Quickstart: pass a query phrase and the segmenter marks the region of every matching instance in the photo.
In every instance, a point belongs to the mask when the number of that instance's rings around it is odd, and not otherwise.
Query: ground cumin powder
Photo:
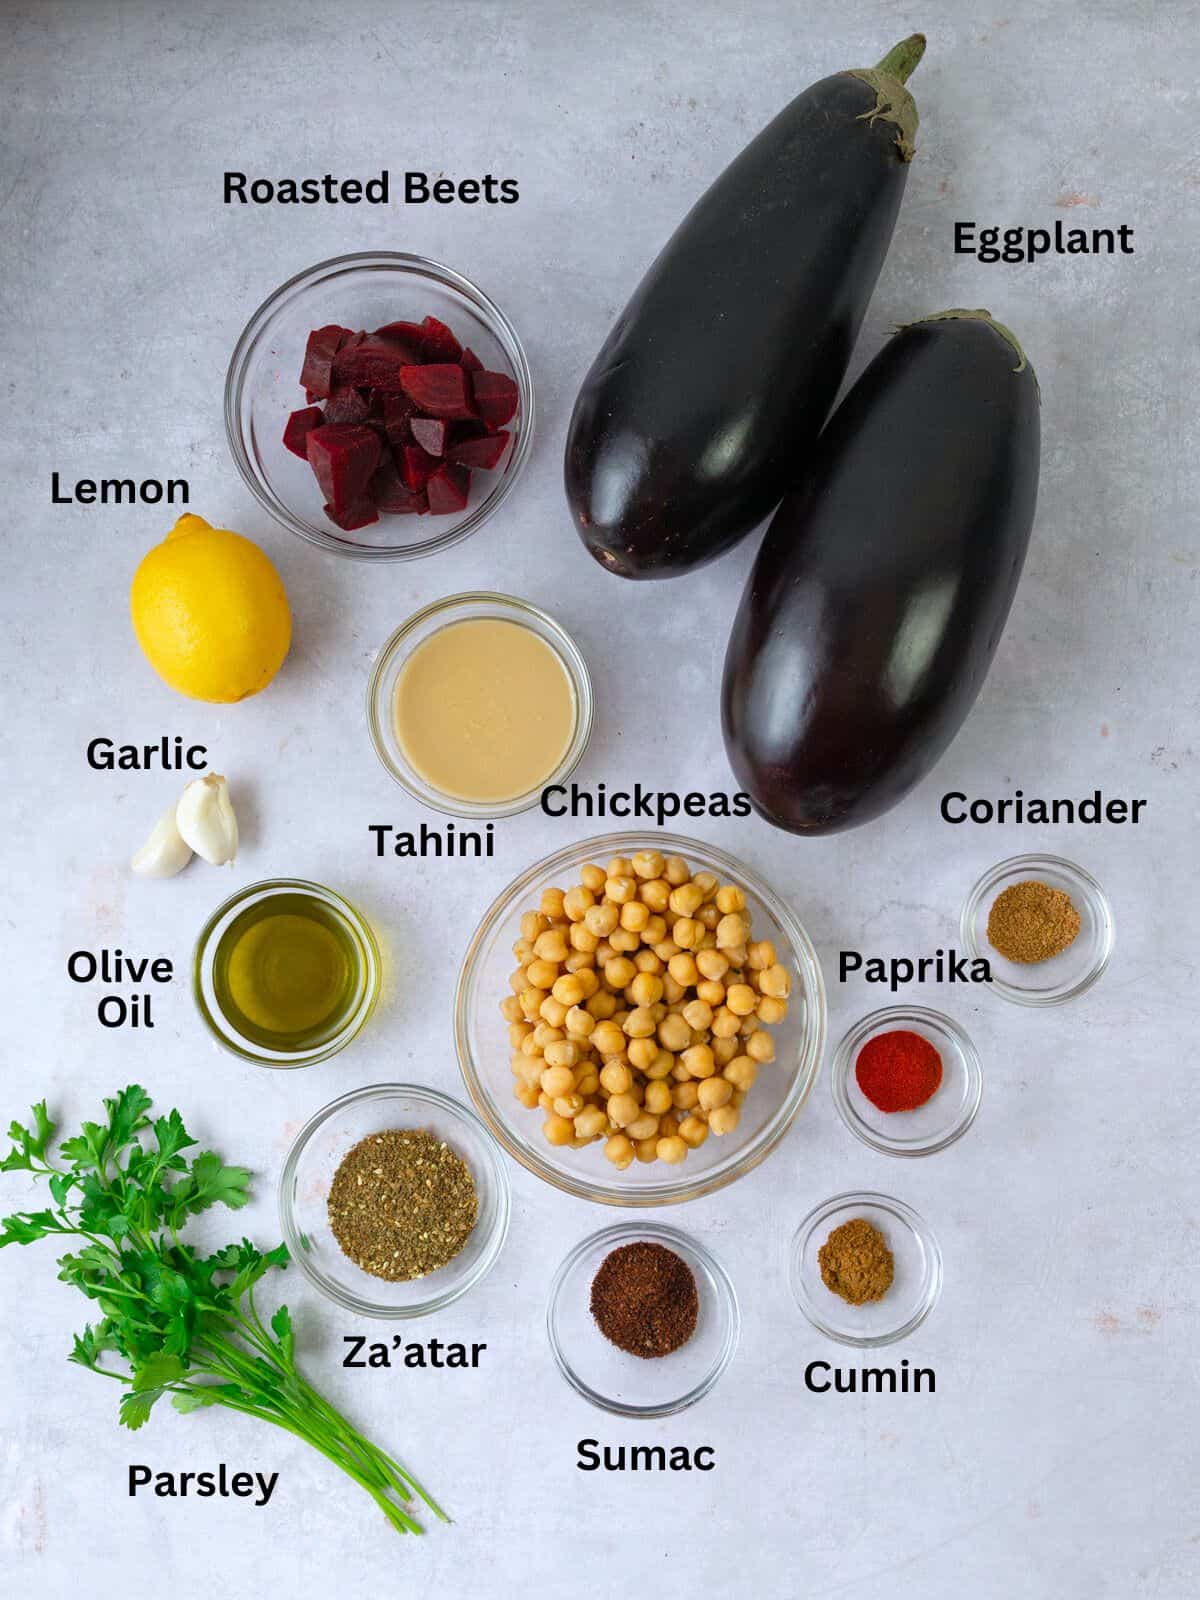
[[[894,1258],[882,1233],[864,1218],[855,1218],[834,1229],[818,1252],[818,1261],[823,1282],[829,1290],[851,1304],[860,1305],[881,1299],[891,1287],[894,1276]]]
[[[1036,964],[1059,954],[1069,947],[1080,931],[1081,919],[1069,897],[1064,891],[1037,880],[1026,880],[1010,886],[997,897],[988,915],[987,939],[1002,957],[1021,964]]]

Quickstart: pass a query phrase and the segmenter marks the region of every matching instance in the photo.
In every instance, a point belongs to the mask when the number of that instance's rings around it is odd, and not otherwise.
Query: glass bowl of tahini
[[[365,251],[322,261],[294,276],[273,291],[251,316],[235,347],[227,373],[224,404],[227,438],[236,467],[259,503],[288,530],[327,552],[369,561],[407,560],[439,552],[475,533],[509,496],[528,458],[534,427],[533,379],[520,339],[504,312],[480,287],[454,269],[410,252]],[[352,532],[341,531],[324,513],[321,492],[307,462],[292,454],[281,441],[289,414],[306,403],[299,376],[310,331],[332,323],[356,329],[374,329],[400,319],[419,319],[431,314],[440,319],[492,370],[507,373],[518,387],[519,409],[506,427],[512,442],[498,470],[473,472],[470,499],[462,512],[448,515],[382,515],[378,521]]]
[[[651,1207],[678,1203],[718,1190],[756,1168],[778,1145],[806,1103],[818,1074],[826,1037],[826,995],[817,952],[794,910],[742,861],[700,841],[653,830],[643,833],[618,833],[577,842],[535,863],[503,890],[485,914],[466,952],[455,999],[455,1038],[460,1065],[471,1099],[490,1130],[513,1159],[560,1191],[599,1203],[624,1207]],[[581,1148],[549,1144],[543,1132],[544,1112],[528,1109],[514,1096],[513,1048],[499,1004],[508,994],[522,915],[537,908],[543,888],[578,885],[583,866],[646,851],[681,856],[694,872],[708,872],[744,891],[753,941],[771,940],[792,981],[785,1020],[771,1027],[775,1058],[760,1067],[732,1132],[708,1138],[677,1164],[636,1162],[620,1171],[605,1158],[602,1139]]]
[[[375,752],[394,780],[425,805],[451,815],[485,820],[513,815],[536,804],[544,787],[565,781],[583,757],[593,725],[593,693],[586,661],[570,635],[549,615],[519,598],[488,592],[469,592],[441,599],[413,615],[389,638],[376,659],[367,690],[367,722]]]
[[[367,1022],[379,996],[381,970],[380,951],[368,922],[347,900],[326,887],[300,879],[277,879],[250,884],[222,903],[207,921],[197,941],[193,961],[193,991],[199,1013],[217,1042],[242,1058],[270,1068],[299,1068],[327,1059],[351,1043]]]
[[[406,1319],[424,1316],[448,1306],[481,1281],[500,1255],[510,1220],[510,1190],[506,1169],[487,1131],[468,1106],[436,1090],[411,1084],[379,1084],[352,1091],[319,1110],[301,1129],[286,1158],[280,1180],[279,1203],[281,1226],[291,1257],[313,1284],[331,1300],[357,1315],[382,1319]],[[364,1270],[341,1249],[329,1216],[329,1198],[336,1171],[350,1152],[372,1135],[393,1131],[425,1131],[444,1144],[469,1170],[477,1199],[477,1217],[461,1249],[448,1262],[423,1276],[394,1281]]]

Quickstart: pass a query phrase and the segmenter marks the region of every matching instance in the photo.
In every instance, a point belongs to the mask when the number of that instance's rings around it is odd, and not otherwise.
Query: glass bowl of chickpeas
[[[826,1033],[826,999],[817,953],[794,912],[744,864],[710,845],[673,835],[624,833],[583,840],[531,866],[495,900],[475,933],[464,961],[454,1005],[457,1052],[468,1091],[491,1132],[515,1160],[561,1190],[602,1203],[638,1207],[675,1203],[718,1190],[759,1164],[781,1140],[808,1097],[819,1070]]]

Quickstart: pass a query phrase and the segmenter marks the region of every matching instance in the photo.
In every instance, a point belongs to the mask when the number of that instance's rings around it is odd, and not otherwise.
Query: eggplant
[[[762,520],[801,471],[839,388],[889,244],[902,197],[917,123],[916,106],[903,84],[923,55],[925,39],[918,33],[895,47],[875,69],[837,73],[804,91],[741,153],[697,203],[661,252],[610,333],[583,384],[572,414],[565,454],[565,486],[571,512],[586,549],[608,570],[629,578],[659,578],[683,573],[721,554]]]
[[[731,765],[757,811],[774,825],[797,834],[824,834],[860,825],[887,811],[933,768],[963,723],[983,684],[1007,617],[1025,557],[1036,506],[1040,448],[1040,400],[1036,377],[1014,335],[983,311],[951,310],[907,326],[875,357],[829,421],[809,477],[784,500],[770,525],[737,613],[724,668],[721,721]]]

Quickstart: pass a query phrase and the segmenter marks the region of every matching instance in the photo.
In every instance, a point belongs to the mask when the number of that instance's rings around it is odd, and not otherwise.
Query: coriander
[[[327,1209],[331,1228],[342,1252],[365,1272],[392,1282],[419,1278],[447,1264],[462,1250],[478,1218],[478,1198],[469,1166],[443,1142],[425,1130],[392,1130],[371,1134],[350,1149],[339,1164],[330,1189]]]
[[[987,939],[1002,957],[1021,964],[1036,964],[1062,953],[1073,943],[1081,928],[1080,916],[1066,892],[1037,880],[1026,880],[1009,886],[996,898],[988,914]]]

